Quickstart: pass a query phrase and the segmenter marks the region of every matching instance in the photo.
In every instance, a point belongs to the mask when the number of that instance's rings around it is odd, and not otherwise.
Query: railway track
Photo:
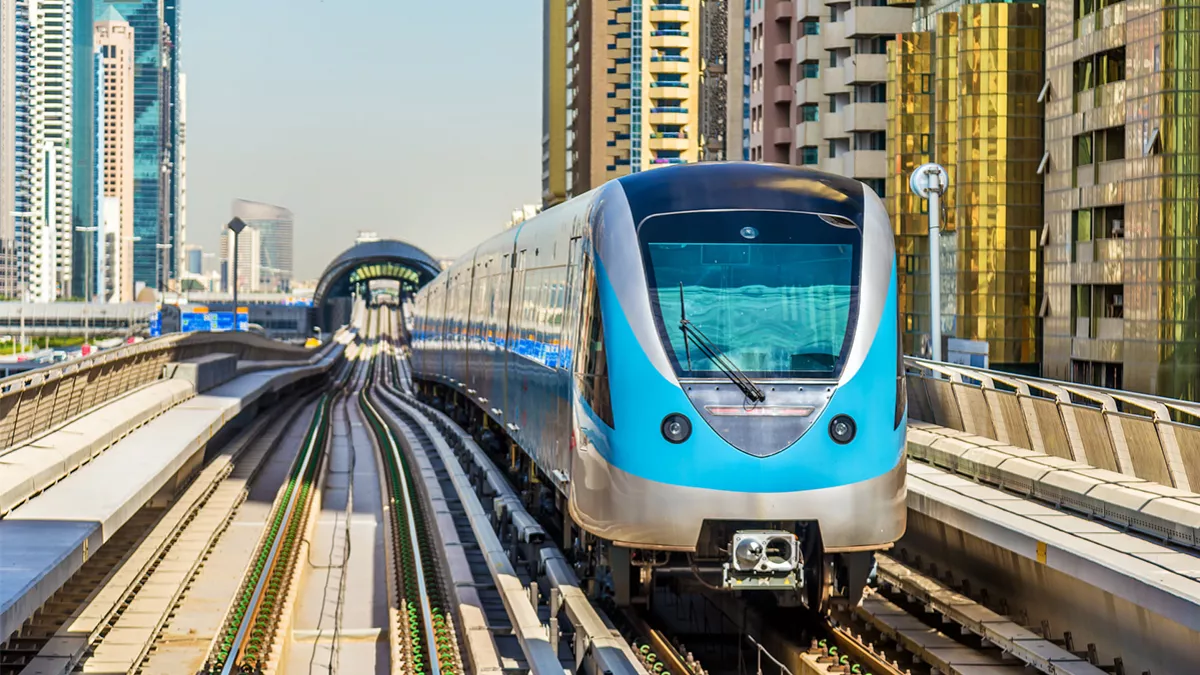
[[[414,479],[414,472],[401,450],[394,433],[383,420],[367,392],[374,386],[384,364],[378,363],[367,385],[358,395],[358,403],[364,417],[373,430],[378,447],[383,455],[388,488],[391,555],[394,562],[390,567],[395,575],[393,607],[398,607],[396,669],[402,673],[416,675],[456,675],[463,672],[461,656],[451,608],[447,603],[438,562],[438,553],[430,535],[427,508],[420,498]]]

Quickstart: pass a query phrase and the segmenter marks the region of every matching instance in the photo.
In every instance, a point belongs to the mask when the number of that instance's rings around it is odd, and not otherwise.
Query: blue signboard
[[[161,319],[161,311],[151,315],[149,325],[149,333],[150,337],[159,337],[162,333],[161,328],[162,324]]]
[[[234,330],[234,312],[181,312],[181,332],[221,332]],[[239,321],[237,330],[244,332],[249,331],[248,313],[244,312],[238,314]]]

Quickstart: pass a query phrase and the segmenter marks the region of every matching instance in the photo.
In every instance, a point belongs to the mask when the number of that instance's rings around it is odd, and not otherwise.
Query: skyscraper
[[[897,236],[900,304],[905,352],[918,354],[931,329],[927,202],[912,194],[907,183],[913,170],[925,162],[938,162],[948,170],[949,187],[942,202],[941,275],[943,336],[988,342],[990,363],[999,368],[1037,374],[1038,367],[1039,237],[1042,230],[1042,104],[1045,8],[1035,3],[988,2],[969,4],[953,2],[919,9],[913,23],[919,30],[900,33],[888,47],[887,162],[889,173],[885,199]]]
[[[70,60],[72,72],[70,151],[72,202],[70,218],[71,256],[71,285],[68,292],[72,296],[81,298],[96,288],[86,277],[86,272],[94,268],[97,261],[95,245],[97,232],[93,231],[101,210],[97,184],[98,165],[102,163],[102,154],[98,148],[97,89],[96,56],[93,41],[93,23],[97,14],[96,0],[72,0],[71,17],[71,31],[72,55]]]
[[[727,153],[728,51],[732,46],[740,53],[740,41],[729,42],[726,37],[729,21],[727,0],[710,0],[688,4],[660,4],[644,0],[547,0],[545,6],[545,90],[543,161],[544,206],[552,205],[557,186],[564,185],[566,196],[578,195],[618,176],[659,167],[716,158]],[[558,139],[562,137],[565,157],[558,152]]]
[[[804,165],[862,180],[882,196],[885,191],[886,47],[898,32],[911,30],[912,11],[905,0],[838,0],[827,2],[750,2],[749,160]]]
[[[38,0],[30,5],[31,53],[31,198],[31,299],[47,303],[68,294],[71,288],[72,212],[72,167],[71,144],[73,118],[71,109],[73,79],[72,59],[73,49],[72,0]]]
[[[13,53],[12,66],[12,116],[0,115],[0,123],[7,129],[11,123],[12,135],[12,155],[13,209],[0,212],[0,222],[11,222],[13,247],[7,262],[0,262],[0,283],[6,286],[8,296],[24,300],[31,299],[31,254],[32,182],[30,173],[32,130],[31,98],[32,90],[30,75],[31,58],[30,11],[29,0],[15,0],[11,3],[2,3],[6,16],[12,16]]]
[[[187,175],[186,165],[187,159],[186,130],[187,94],[186,75],[180,72],[178,103],[179,113],[177,142],[178,146],[177,179],[175,190],[177,202],[175,207],[176,217],[176,250],[180,252],[180,261],[176,276],[180,276],[180,272],[187,271],[187,267],[184,252],[188,243],[187,230],[187,193],[186,189]]]
[[[257,233],[255,237],[260,240],[259,251],[258,279],[252,290],[289,291],[293,275],[293,213],[286,208],[252,201],[238,199],[233,202],[233,214],[245,222],[248,230],[252,229]],[[244,252],[239,242],[239,256]],[[245,263],[239,260],[239,266]]]
[[[546,209],[566,199],[567,192],[566,179],[566,116],[567,112],[566,95],[567,56],[566,41],[566,15],[568,0],[543,0],[543,109],[542,204]]]
[[[1198,11],[1195,3],[1130,3],[1107,0],[1047,0],[1047,32],[1058,37],[1046,56],[1046,145],[1044,158],[1046,227],[1042,235],[1046,276],[1043,319],[1045,376],[1200,401],[1200,199],[1200,92],[1200,53],[1197,49]]]
[[[178,113],[177,98],[179,17],[178,0],[93,0],[96,19],[102,18],[109,6],[115,8],[131,26],[135,35],[134,110],[134,207],[133,224],[135,241],[133,251],[133,272],[135,283],[140,282],[151,288],[165,287],[179,259],[172,249],[179,244],[175,230],[177,220],[174,211],[179,201],[175,195],[177,163]],[[172,248],[158,250],[159,243],[169,243]]]
[[[14,122],[16,113],[16,7],[14,3],[2,2],[0,6],[0,296],[7,298],[17,296],[17,262],[15,217],[12,215],[16,208],[15,145],[16,126]]]
[[[133,28],[114,7],[110,6],[94,27],[94,44],[103,61],[101,69],[103,162],[102,197],[107,204],[102,224],[111,282],[109,292],[114,300],[131,301],[133,297],[134,173],[134,66],[135,42]]]

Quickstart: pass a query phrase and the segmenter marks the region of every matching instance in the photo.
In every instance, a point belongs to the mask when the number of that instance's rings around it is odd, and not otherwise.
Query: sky
[[[501,229],[515,207],[541,201],[541,2],[537,0],[187,0],[182,7],[181,66],[187,77],[187,239],[214,254],[235,197],[282,205],[295,213],[295,273],[298,280],[315,279],[333,257],[351,245],[359,229],[418,245],[436,258],[455,257]]]

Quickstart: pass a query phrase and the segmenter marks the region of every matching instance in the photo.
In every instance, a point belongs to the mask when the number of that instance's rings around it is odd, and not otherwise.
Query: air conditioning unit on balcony
[[[1122,238],[1124,235],[1124,223],[1123,219],[1114,219],[1112,222],[1112,232],[1111,236],[1114,238]]]

